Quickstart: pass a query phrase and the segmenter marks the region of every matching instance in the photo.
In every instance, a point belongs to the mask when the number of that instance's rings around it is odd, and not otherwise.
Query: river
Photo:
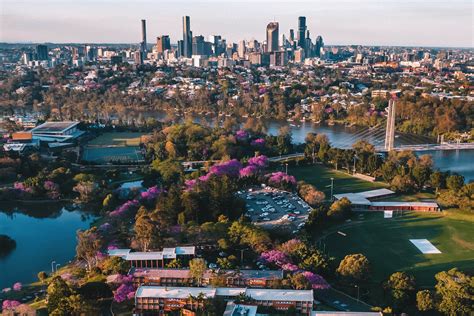
[[[51,261],[62,265],[66,264],[75,256],[76,234],[77,229],[87,229],[94,218],[78,210],[69,210],[62,205],[38,203],[26,206],[19,206],[15,207],[10,204],[0,204],[0,234],[7,235],[16,241],[16,248],[6,256],[0,259],[0,288],[11,287],[14,282],[30,283],[37,280],[37,272],[42,271],[51,272]]]
[[[326,134],[332,146],[342,148],[348,148],[359,139],[364,139],[375,145],[383,145],[385,136],[383,130],[374,130],[372,131],[367,128],[359,127],[347,127],[343,125],[335,125],[331,126],[316,124],[309,122],[303,122],[301,123],[290,123],[290,130],[291,128],[293,142],[298,143],[304,142],[306,135],[310,132]],[[465,177],[466,182],[474,181],[474,150],[450,150],[446,151],[432,151],[420,152],[420,154],[431,154],[435,167],[443,171],[450,171],[458,173]],[[433,143],[435,140],[422,136],[403,134],[396,132],[395,146],[400,145],[411,145],[425,143]],[[267,130],[269,134],[276,135],[281,127],[289,124],[287,122],[269,121],[267,124]]]

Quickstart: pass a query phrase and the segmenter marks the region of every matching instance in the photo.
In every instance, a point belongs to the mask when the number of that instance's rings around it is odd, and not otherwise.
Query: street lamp
[[[57,273],[58,270],[58,266],[62,265],[60,264],[56,264],[55,269]]]
[[[288,174],[288,163],[285,163],[285,173]]]
[[[330,199],[332,203],[333,200],[333,196],[334,186],[334,179],[333,177],[329,178],[331,179],[331,195]]]
[[[54,273],[54,265],[56,262],[57,261],[52,261],[51,264],[51,272]]]
[[[357,302],[361,301],[360,300],[360,294],[359,296],[360,292],[360,287],[357,285],[354,286],[357,288]]]

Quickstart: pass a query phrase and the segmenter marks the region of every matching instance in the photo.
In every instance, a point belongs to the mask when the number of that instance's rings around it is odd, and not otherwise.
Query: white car
[[[270,221],[270,218],[266,217],[262,219],[264,220],[262,221]]]

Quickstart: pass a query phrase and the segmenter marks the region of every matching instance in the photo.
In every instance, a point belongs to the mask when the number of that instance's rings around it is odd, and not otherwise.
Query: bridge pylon
[[[390,99],[392,100],[389,100],[389,104],[386,110],[388,115],[387,118],[386,132],[385,137],[385,141],[384,146],[386,151],[391,151],[394,149],[395,133],[395,119],[396,103],[394,99]]]

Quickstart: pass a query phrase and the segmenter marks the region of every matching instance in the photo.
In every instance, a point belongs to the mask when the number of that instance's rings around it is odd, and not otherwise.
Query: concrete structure
[[[135,312],[140,315],[146,314],[150,312],[158,312],[163,311],[167,312],[184,309],[195,310],[202,306],[203,300],[198,298],[210,298],[219,297],[231,300],[236,298],[242,294],[252,299],[251,303],[258,306],[271,307],[283,311],[293,308],[299,313],[303,314],[310,315],[313,308],[314,299],[312,290],[267,289],[229,288],[178,287],[140,286],[137,290],[135,296]]]
[[[77,126],[78,126],[79,122],[61,121],[63,122],[46,122],[30,130],[33,140],[37,140],[47,142],[60,142],[71,141],[81,136],[84,132],[79,130]]]

